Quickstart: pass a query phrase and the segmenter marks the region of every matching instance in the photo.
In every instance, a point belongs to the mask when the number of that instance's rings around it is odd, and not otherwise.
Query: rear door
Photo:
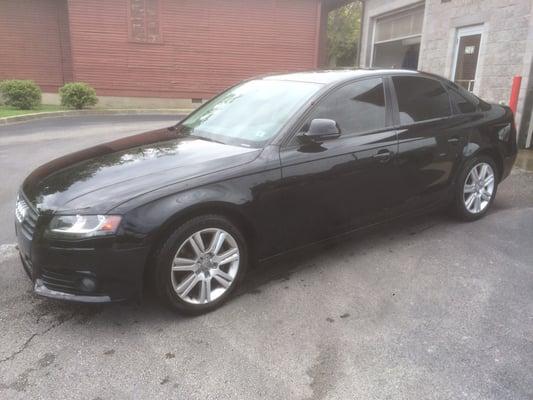
[[[398,139],[399,143],[397,164],[398,168],[398,195],[402,202],[402,208],[406,210],[418,207],[428,206],[439,202],[449,195],[453,174],[460,160],[462,146],[466,139],[464,130],[460,121],[454,116],[449,95],[444,86],[439,80],[421,76],[411,75],[398,75],[391,78],[392,90],[395,94],[395,121],[398,127]]]
[[[371,222],[382,217],[393,203],[390,190],[394,167],[393,162],[397,149],[396,133],[392,126],[392,116],[388,109],[383,79],[379,77],[352,82],[334,91],[321,100],[305,119],[296,132],[305,132],[313,118],[335,119],[341,130],[341,136],[314,146],[302,146],[295,136],[280,152],[282,168],[282,185],[285,214],[286,243],[289,248],[322,239]]]

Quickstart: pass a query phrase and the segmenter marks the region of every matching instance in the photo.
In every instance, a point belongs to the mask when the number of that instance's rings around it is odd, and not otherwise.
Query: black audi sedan
[[[56,159],[35,170],[22,184],[16,204],[16,229],[22,264],[33,281],[37,295],[73,301],[99,303],[135,298],[142,293],[144,281],[152,277],[161,299],[180,312],[196,314],[212,310],[223,303],[242,280],[250,262],[264,260],[325,239],[404,216],[449,205],[462,220],[472,221],[485,215],[494,201],[498,184],[509,174],[517,154],[513,116],[508,107],[487,103],[449,81],[430,74],[398,70],[345,70],[301,73],[263,77],[243,82],[220,94],[174,126],[102,144]]]

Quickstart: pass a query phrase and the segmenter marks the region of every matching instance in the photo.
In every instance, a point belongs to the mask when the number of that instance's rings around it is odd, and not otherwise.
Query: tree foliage
[[[356,62],[360,34],[362,7],[360,1],[356,1],[334,10],[329,13],[327,34],[328,40],[328,62],[330,67],[342,67],[355,66]]]

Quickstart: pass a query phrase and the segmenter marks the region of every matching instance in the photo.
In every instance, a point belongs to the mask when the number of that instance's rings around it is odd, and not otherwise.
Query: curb
[[[0,126],[4,126],[19,123],[41,119],[62,117],[85,116],[125,115],[141,115],[146,114],[169,115],[174,115],[183,117],[193,111],[193,109],[111,109],[105,110],[92,109],[88,110],[75,110],[57,111],[37,113],[8,117],[0,118]]]

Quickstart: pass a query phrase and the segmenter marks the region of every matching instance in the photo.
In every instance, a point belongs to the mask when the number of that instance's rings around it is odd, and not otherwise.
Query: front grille
[[[25,199],[20,196],[17,199],[15,210],[15,215],[17,220],[20,224],[21,231],[27,239],[31,240],[35,231],[36,226],[39,215],[37,211],[32,207],[29,204]]]

